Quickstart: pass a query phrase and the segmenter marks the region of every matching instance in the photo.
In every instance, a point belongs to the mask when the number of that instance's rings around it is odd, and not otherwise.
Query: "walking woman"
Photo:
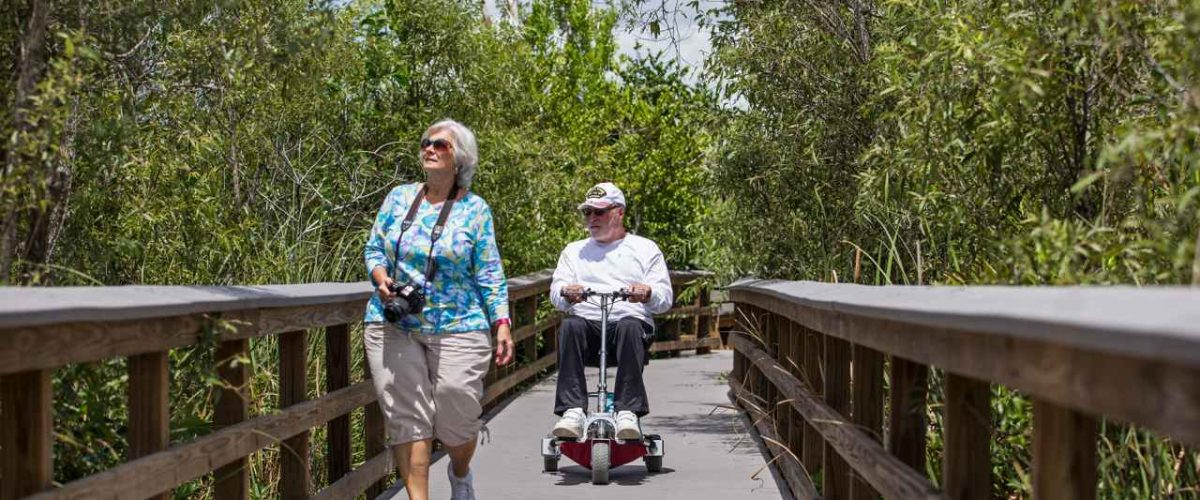
[[[507,285],[495,237],[493,218],[487,202],[469,190],[478,159],[475,135],[465,126],[452,120],[443,120],[429,127],[420,139],[419,158],[425,173],[425,182],[405,184],[392,189],[383,203],[364,251],[365,264],[376,290],[366,309],[364,340],[372,378],[386,423],[388,440],[411,500],[426,500],[433,438],[441,440],[451,459],[447,470],[454,500],[475,500],[471,463],[481,425],[483,382],[492,356],[491,329],[496,329],[495,360],[502,366],[513,359]]]

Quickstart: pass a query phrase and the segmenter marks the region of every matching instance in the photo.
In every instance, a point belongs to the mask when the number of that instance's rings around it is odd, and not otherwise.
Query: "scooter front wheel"
[[[606,441],[593,442],[591,452],[592,480],[592,484],[601,485],[608,484],[611,453],[610,443]]]

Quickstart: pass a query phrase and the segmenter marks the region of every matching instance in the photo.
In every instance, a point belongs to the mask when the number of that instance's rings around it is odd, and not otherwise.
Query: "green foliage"
[[[1183,284],[1200,282],[1200,259],[1196,250],[1200,218],[1200,3],[1184,1],[1018,2],[948,2],[916,0],[823,3],[731,2],[715,18],[714,56],[709,62],[709,76],[721,85],[726,102],[709,162],[714,174],[713,193],[724,201],[712,211],[718,240],[710,260],[722,274],[889,284],[934,283],[963,284]],[[1103,437],[1101,498],[1159,497],[1197,483],[1196,456],[1175,443],[1110,424]],[[1002,389],[994,397],[998,446],[994,446],[995,497],[1028,497],[1028,400]],[[931,413],[930,475],[937,478],[941,420]],[[862,276],[855,278],[855,257],[862,259]]]

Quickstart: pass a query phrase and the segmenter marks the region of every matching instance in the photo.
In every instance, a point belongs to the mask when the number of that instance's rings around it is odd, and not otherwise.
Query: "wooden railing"
[[[384,426],[366,368],[357,383],[351,381],[350,325],[359,323],[371,292],[369,284],[364,282],[246,287],[172,287],[0,288],[0,499],[30,498],[165,498],[174,487],[213,473],[215,499],[241,499],[249,496],[248,456],[270,446],[280,445],[278,495],[283,498],[351,498],[365,491],[372,498],[384,489],[381,481],[392,471],[391,455],[385,451]],[[128,359],[128,461],[102,472],[53,488],[54,395],[51,382],[55,370],[71,364],[115,359]],[[510,299],[519,363],[493,370],[487,377],[485,405],[490,406],[555,364],[557,315],[537,312],[549,289],[550,274],[543,272],[510,280]],[[204,343],[213,343],[219,385],[212,422],[214,431],[190,442],[170,444],[168,351]],[[248,420],[248,365],[235,361],[245,356],[250,338],[278,336],[279,411]],[[720,344],[707,293],[698,293],[695,300],[672,310],[662,323],[671,338],[655,345],[655,351],[710,348]],[[325,384],[323,395],[308,401],[307,336],[323,333]],[[314,493],[309,446],[309,430],[325,426],[327,486]],[[352,470],[350,411],[365,406],[362,440],[368,458]],[[673,284],[679,289],[705,275],[698,273],[672,273]]]
[[[1200,291],[1186,289],[945,287],[880,287],[780,281],[742,281],[729,288],[741,334],[730,335],[736,363],[731,378],[732,395],[753,417],[796,498],[931,498],[986,499],[992,496],[990,383],[1018,390],[1033,400],[1032,485],[1034,499],[1086,499],[1096,497],[1098,422],[1100,417],[1144,427],[1187,445],[1200,445]],[[924,474],[930,365],[944,370],[943,451],[939,491]],[[884,387],[885,365],[890,387]]]

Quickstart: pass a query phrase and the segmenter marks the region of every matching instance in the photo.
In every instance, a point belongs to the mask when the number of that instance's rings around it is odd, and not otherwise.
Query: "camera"
[[[392,283],[388,288],[394,296],[391,300],[384,303],[383,312],[385,319],[389,322],[395,323],[402,319],[407,315],[421,313],[425,303],[425,298],[421,289],[413,284],[405,283]]]

